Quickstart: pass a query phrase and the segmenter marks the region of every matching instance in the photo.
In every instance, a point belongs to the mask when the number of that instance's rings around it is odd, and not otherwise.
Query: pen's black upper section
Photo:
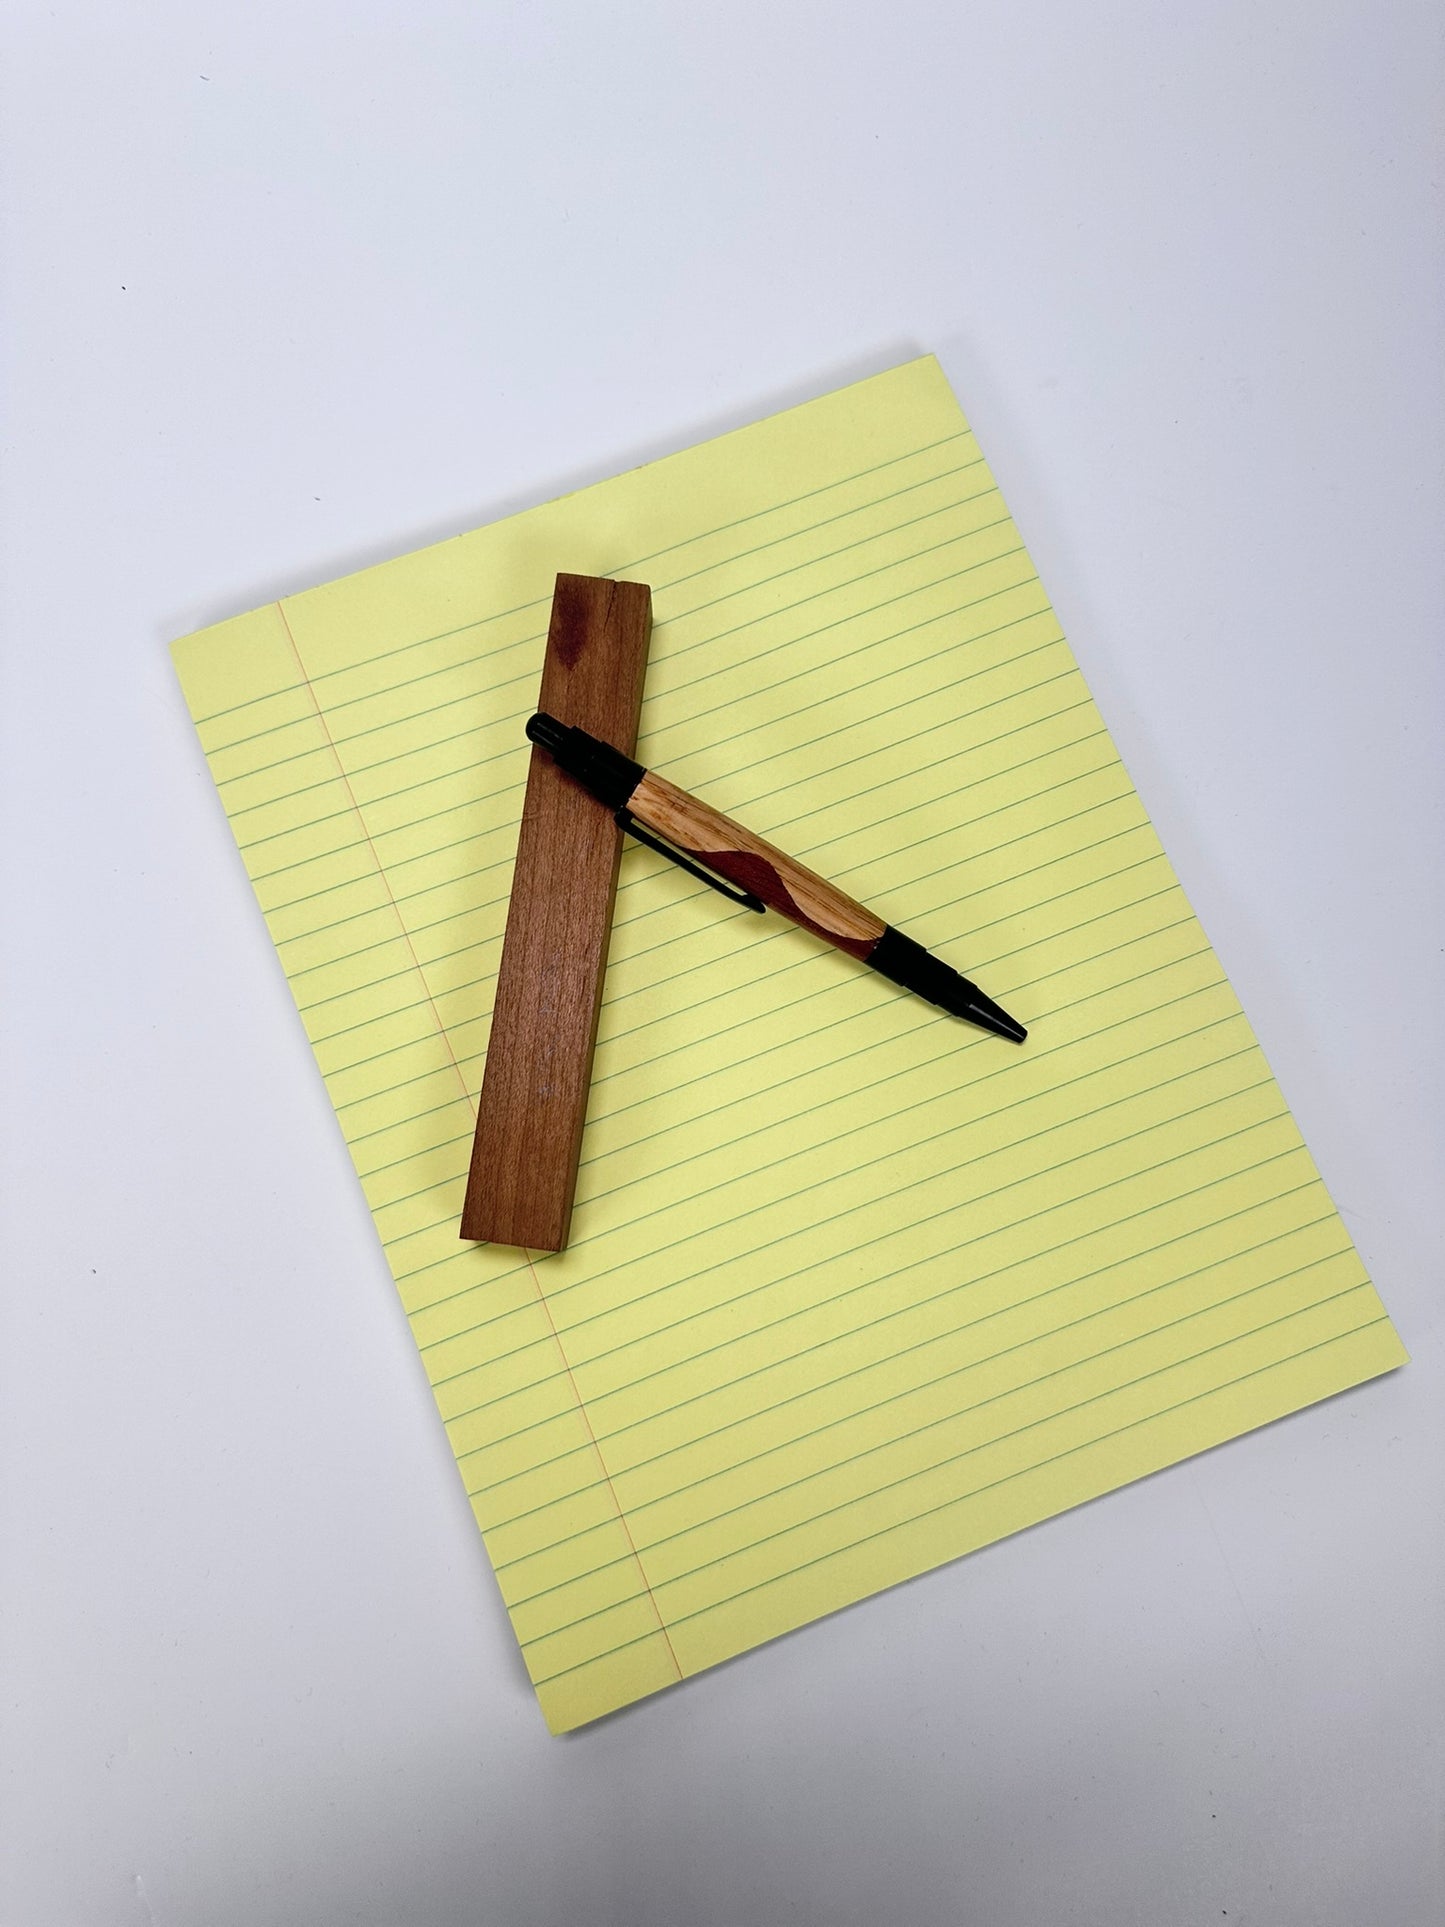
[[[575,778],[601,802],[613,810],[623,808],[645,774],[643,766],[582,729],[565,725],[544,712],[538,712],[526,723],[527,738],[547,751],[564,771]]]

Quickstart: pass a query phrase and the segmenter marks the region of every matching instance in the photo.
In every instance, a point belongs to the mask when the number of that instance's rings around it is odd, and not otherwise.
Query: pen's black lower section
[[[1020,1042],[1027,1036],[1026,1030],[972,983],[913,940],[891,926],[886,929],[866,961],[892,981],[934,1003],[951,1014],[966,1019],[995,1034]]]

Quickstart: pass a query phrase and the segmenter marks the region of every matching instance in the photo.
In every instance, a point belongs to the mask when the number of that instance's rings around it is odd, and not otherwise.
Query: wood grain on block
[[[621,834],[609,813],[534,747],[528,778],[492,1023],[460,1234],[464,1239],[501,1242],[549,1252],[565,1248],[569,1229],[619,862]],[[650,590],[646,585],[559,573],[555,590],[538,707],[631,753],[635,748],[651,624]]]
[[[720,875],[752,893],[770,907],[859,958],[868,958],[887,926],[875,914],[793,858],[650,771],[635,788],[626,806],[637,819]]]

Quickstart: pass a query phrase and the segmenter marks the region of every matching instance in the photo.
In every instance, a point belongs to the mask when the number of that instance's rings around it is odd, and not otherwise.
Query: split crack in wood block
[[[557,1252],[567,1243],[586,1108],[622,838],[611,814],[533,747],[460,1237]],[[538,708],[631,754],[635,750],[651,625],[649,586],[561,573],[557,575]]]

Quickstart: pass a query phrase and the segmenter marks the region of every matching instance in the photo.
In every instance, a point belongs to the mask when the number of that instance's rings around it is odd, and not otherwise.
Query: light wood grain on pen
[[[885,922],[841,890],[760,837],[653,773],[646,773],[630,797],[628,807],[633,816],[675,846],[697,857],[705,866],[754,895],[781,914],[860,959],[868,956],[884,933]]]

